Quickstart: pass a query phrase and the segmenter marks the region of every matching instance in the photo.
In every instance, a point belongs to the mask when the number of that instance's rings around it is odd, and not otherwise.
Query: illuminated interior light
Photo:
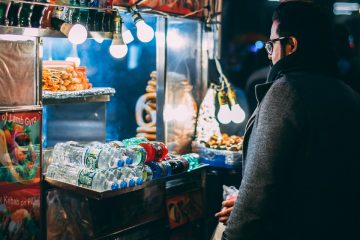
[[[126,24],[122,24],[122,29],[123,39],[125,43],[126,44],[127,44],[131,43],[134,39],[134,38],[131,32],[125,25]]]
[[[145,23],[143,19],[139,13],[136,9],[137,8],[131,8],[131,15],[134,22],[136,26],[137,30],[137,38],[141,41],[147,43],[145,42],[150,42],[154,37],[154,31],[150,26]]]

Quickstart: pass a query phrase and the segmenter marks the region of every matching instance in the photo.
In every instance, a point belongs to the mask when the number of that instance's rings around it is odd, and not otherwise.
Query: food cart
[[[198,239],[206,236],[205,201],[205,166],[193,171],[149,181],[140,186],[112,191],[99,192],[43,177],[51,160],[51,149],[57,142],[72,141],[86,142],[119,140],[136,136],[167,143],[170,152],[186,153],[191,151],[191,144],[195,133],[197,109],[208,87],[207,62],[218,54],[220,28],[218,23],[221,1],[60,1],[41,2],[0,0],[0,57],[1,61],[0,92],[1,164],[0,189],[1,239],[155,239],[175,236],[190,239],[179,227],[189,222],[189,234]],[[83,28],[77,28],[78,23],[85,27],[85,36],[81,35]],[[128,29],[133,36],[129,39],[124,38]]]

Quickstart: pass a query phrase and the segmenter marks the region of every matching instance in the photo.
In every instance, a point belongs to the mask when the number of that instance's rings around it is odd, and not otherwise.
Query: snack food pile
[[[150,75],[150,79],[146,87],[146,93],[139,98],[136,104],[135,115],[138,126],[136,130],[137,132],[136,137],[144,137],[151,141],[156,140],[156,87],[157,75],[156,71],[152,71]]]
[[[222,150],[234,151],[238,151],[242,150],[242,147],[243,137],[234,135],[229,136],[228,134],[224,133],[222,133],[222,137],[220,139],[218,136],[214,135],[206,142],[201,140],[201,144],[206,147],[213,149]]]
[[[44,61],[43,64],[42,74],[43,90],[54,91],[72,91],[83,90],[91,88],[92,86],[86,76],[86,67],[80,66],[76,67],[74,62],[64,61]]]

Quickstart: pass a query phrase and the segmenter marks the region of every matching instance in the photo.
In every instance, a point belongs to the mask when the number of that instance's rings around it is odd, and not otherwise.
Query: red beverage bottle
[[[154,162],[155,161],[159,162],[167,156],[168,150],[165,144],[161,142],[152,142],[153,147],[155,150]]]
[[[154,161],[155,154],[155,150],[152,144],[153,143],[147,142],[143,142],[138,145],[142,147],[145,149],[146,153],[146,157],[145,162],[149,162]]]

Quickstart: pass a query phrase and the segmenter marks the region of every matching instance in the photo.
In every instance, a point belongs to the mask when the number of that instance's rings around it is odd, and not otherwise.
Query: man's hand
[[[231,212],[235,203],[237,196],[228,196],[226,200],[222,202],[222,205],[223,207],[221,211],[215,214],[215,217],[219,217],[219,221],[225,224],[227,224],[228,219]]]

